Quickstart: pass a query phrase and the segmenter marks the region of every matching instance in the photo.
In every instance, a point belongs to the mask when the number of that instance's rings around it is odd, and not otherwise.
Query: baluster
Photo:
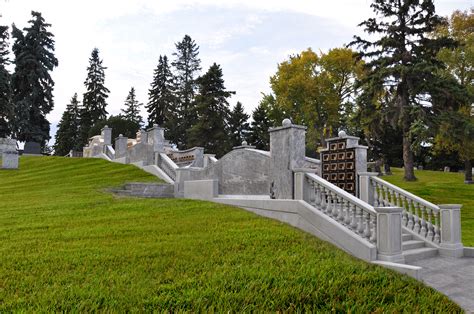
[[[389,206],[390,202],[389,197],[390,194],[388,188],[386,186],[382,186],[383,194],[383,205],[385,206]]]
[[[412,215],[411,208],[411,204],[408,198],[406,197],[404,197],[406,205],[407,211],[407,216],[408,222],[407,227],[411,230],[413,230],[414,224],[413,213]]]
[[[321,187],[321,208],[320,210],[324,213],[326,213],[327,205],[326,192],[326,188],[322,186]]]
[[[363,212],[362,208],[356,207],[357,209],[357,222],[358,220],[357,232],[361,235],[362,235],[364,231],[363,216]]]
[[[398,193],[393,190],[391,190],[392,194],[392,202],[393,206],[398,207],[399,207],[398,202]]]
[[[316,193],[315,189],[316,187],[314,181],[308,179],[310,187],[311,187],[309,193],[309,203],[314,206],[316,206]]]
[[[418,209],[419,204],[412,201],[414,213],[414,229],[415,233],[419,234],[420,232],[420,220],[419,216]]]
[[[346,200],[344,200],[345,213],[344,222],[348,227],[350,227],[351,221],[351,208],[350,203]]]
[[[377,183],[373,180],[371,180],[371,183],[373,187],[373,194],[374,202],[373,206],[375,207],[379,206],[378,198]]]
[[[371,222],[371,234],[369,242],[376,243],[377,234],[376,221],[376,214],[370,214]]]
[[[327,201],[328,205],[327,206],[327,212],[326,212],[328,216],[332,216],[334,203],[333,202],[333,192],[329,190],[328,189],[327,197]]]
[[[356,214],[357,209],[356,205],[351,203],[349,205],[351,208],[351,214],[352,214],[350,226],[352,230],[357,230],[357,212]]]
[[[370,238],[370,217],[368,212],[363,212],[363,215],[365,227],[364,231],[363,236],[368,239]]]
[[[341,222],[341,224],[344,220],[345,212],[344,213],[345,207],[344,202],[345,200],[341,198],[343,197],[337,196],[338,204],[338,211],[337,220]]]
[[[432,210],[431,208],[427,208],[427,227],[428,231],[427,234],[427,238],[431,241],[433,241],[433,235],[434,235],[433,231],[433,227],[431,213],[432,215]]]
[[[424,237],[426,237],[427,233],[426,225],[425,214],[426,207],[422,205],[418,205],[419,210],[420,208],[421,214],[421,222],[420,220],[421,227],[421,235]]]
[[[439,216],[439,212],[435,212],[434,214],[435,222],[435,226],[434,230],[435,230],[434,242],[436,243],[440,243],[440,235]]]
[[[320,186],[313,181],[312,182],[314,187],[315,195],[315,207],[317,207],[318,208],[321,204],[322,199],[321,198],[321,190]]]
[[[331,193],[332,197],[332,209],[331,216],[335,219],[337,220],[338,212],[338,202],[337,197],[338,197],[336,193],[332,191]]]

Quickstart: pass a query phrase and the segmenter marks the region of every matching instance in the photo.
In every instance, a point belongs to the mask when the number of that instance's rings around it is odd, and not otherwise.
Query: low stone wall
[[[195,168],[182,168],[177,170],[176,190],[178,196],[183,196],[184,186],[184,181],[207,180],[218,180],[218,193],[230,195],[270,195],[270,183],[269,179],[270,167],[270,158],[268,152],[261,152],[251,149],[235,149],[224,156],[215,163],[203,169]]]

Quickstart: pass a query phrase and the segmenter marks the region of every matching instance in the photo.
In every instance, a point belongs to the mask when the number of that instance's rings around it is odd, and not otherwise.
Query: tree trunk
[[[472,178],[473,176],[472,169],[472,165],[471,160],[466,160],[464,161],[465,167],[465,183],[468,184],[472,184],[473,182]]]
[[[411,141],[409,137],[408,132],[404,132],[403,139],[403,149],[404,171],[404,180],[407,181],[416,181],[417,179],[414,174],[414,164],[413,153],[411,147]]]

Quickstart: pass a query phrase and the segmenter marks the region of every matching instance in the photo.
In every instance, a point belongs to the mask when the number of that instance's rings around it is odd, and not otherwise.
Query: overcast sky
[[[353,35],[362,31],[356,25],[371,15],[370,0],[294,0],[290,1],[274,0],[171,0],[155,1],[135,0],[83,0],[79,1],[43,0],[0,0],[0,25],[10,25],[14,22],[18,28],[25,28],[33,10],[41,12],[46,21],[52,24],[50,30],[55,36],[57,57],[60,65],[51,73],[56,84],[54,89],[55,109],[48,117],[52,125],[52,137],[62,113],[73,94],[77,92],[82,97],[89,56],[94,47],[99,48],[103,64],[107,67],[105,85],[110,91],[107,109],[110,115],[119,113],[130,88],[135,87],[139,102],[147,103],[147,94],[159,56],[165,54],[171,57],[176,44],[186,34],[190,35],[200,47],[200,56],[204,72],[214,62],[220,64],[223,70],[226,88],[237,92],[230,102],[232,107],[239,99],[249,114],[255,108],[263,92],[269,92],[269,76],[275,73],[278,64],[290,55],[310,47],[316,51],[339,47],[351,41]],[[457,9],[466,10],[474,5],[474,0],[435,0],[437,13],[445,16]],[[143,109],[143,115],[146,120],[146,113]]]

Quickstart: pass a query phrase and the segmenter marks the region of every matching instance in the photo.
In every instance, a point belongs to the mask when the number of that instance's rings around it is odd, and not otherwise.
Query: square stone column
[[[376,207],[377,215],[377,259],[384,261],[404,263],[404,257],[402,253],[402,213],[403,209],[399,207]]]
[[[109,128],[106,124],[103,129],[101,131],[101,137],[102,137],[104,141],[104,145],[111,145],[112,143],[112,128]]]
[[[359,198],[363,201],[371,205],[375,204],[374,203],[374,189],[370,181],[371,176],[376,176],[379,174],[376,172],[360,172],[358,173],[359,181]]]
[[[127,157],[127,152],[128,138],[123,136],[121,133],[115,140],[115,159],[124,158],[122,157]]]
[[[270,136],[270,147],[271,161],[270,170],[271,196],[277,199],[293,199],[294,195],[294,188],[293,184],[294,180],[293,171],[304,167],[305,151],[305,141],[306,127],[297,125],[293,125],[289,119],[285,119],[281,127],[272,128],[269,130]]]
[[[463,245],[461,241],[461,221],[460,212],[462,205],[456,204],[445,204],[441,205],[438,205],[440,209],[441,238],[440,249],[440,255],[445,256],[458,257],[462,257],[464,249]]]
[[[164,133],[164,129],[160,127],[156,124],[154,124],[153,127],[148,130],[148,135],[147,137],[148,143],[153,145],[153,149],[155,153],[156,152],[163,153],[164,151],[165,142]]]

